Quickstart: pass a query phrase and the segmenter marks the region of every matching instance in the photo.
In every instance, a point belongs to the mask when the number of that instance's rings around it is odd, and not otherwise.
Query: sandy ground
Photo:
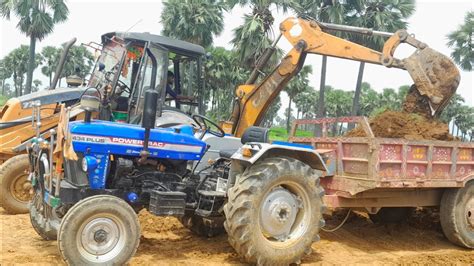
[[[474,251],[456,247],[446,240],[441,231],[437,217],[432,214],[421,213],[416,215],[405,224],[389,226],[377,225],[372,223],[362,215],[353,214],[342,228],[334,233],[321,232],[321,241],[313,244],[313,253],[305,257],[301,263],[314,265],[355,264],[413,264],[424,265],[441,264],[474,265]],[[201,238],[193,235],[174,218],[169,217],[165,218],[153,216],[143,211],[140,215],[142,227],[142,235],[141,242],[136,255],[131,261],[131,265],[176,265],[180,264],[193,265],[207,265],[242,264],[238,256],[228,244],[225,235],[210,239]],[[1,229],[0,254],[0,265],[21,264],[63,264],[57,248],[56,241],[44,241],[35,233],[30,224],[28,215],[8,215],[0,208]],[[329,226],[338,221],[329,221]]]

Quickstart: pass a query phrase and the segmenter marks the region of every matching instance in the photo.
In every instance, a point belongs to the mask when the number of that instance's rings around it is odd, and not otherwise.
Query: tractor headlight
[[[82,165],[81,163],[82,169],[85,173],[86,172],[94,170],[97,166],[97,160],[95,157],[91,156],[85,156],[82,160]]]

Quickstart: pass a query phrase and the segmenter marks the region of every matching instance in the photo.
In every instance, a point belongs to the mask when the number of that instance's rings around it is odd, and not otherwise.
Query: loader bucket
[[[451,98],[455,93],[460,81],[460,75],[459,71],[452,61],[446,56],[428,47],[417,51],[409,57],[403,60],[404,65],[407,70],[414,81],[415,87],[418,93],[414,94],[425,99],[418,99],[418,101],[428,102],[429,109],[426,113],[433,117],[439,116],[448,103]],[[414,110],[405,110],[409,112]]]

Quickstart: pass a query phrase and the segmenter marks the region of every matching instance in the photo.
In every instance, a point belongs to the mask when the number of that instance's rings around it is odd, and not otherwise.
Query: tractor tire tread
[[[319,176],[315,175],[319,171],[315,171],[305,164],[292,158],[282,157],[276,157],[278,158],[266,159],[245,170],[238,181],[236,185],[229,190],[228,202],[224,205],[224,211],[226,218],[224,226],[228,234],[228,240],[231,246],[249,263],[261,265],[286,265],[299,262],[304,255],[310,252],[312,242],[315,237],[311,236],[306,242],[302,250],[292,250],[291,255],[284,254],[280,257],[271,257],[258,251],[260,243],[257,243],[252,236],[252,228],[256,227],[250,217],[254,207],[254,195],[262,192],[264,185],[271,181],[273,177],[290,173],[295,173],[299,176],[305,177],[307,185],[313,187],[311,198],[317,200],[321,210],[323,205],[320,197],[322,189],[318,184]],[[319,212],[316,222],[322,218],[322,212]],[[317,236],[319,230],[317,229],[314,231]]]
[[[0,167],[0,205],[7,213],[12,214],[21,214],[28,213],[28,205],[17,201],[11,195],[9,188],[12,176],[11,176],[18,168],[20,166],[26,165],[28,168],[29,162],[29,158],[27,154],[21,154],[13,157],[4,162]]]

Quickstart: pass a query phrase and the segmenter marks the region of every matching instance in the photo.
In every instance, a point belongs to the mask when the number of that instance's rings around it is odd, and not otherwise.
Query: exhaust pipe
[[[69,42],[68,41],[64,47],[63,53],[62,53],[57,67],[55,73],[52,83],[49,89],[50,90],[54,90],[61,76],[68,53],[70,49],[73,45],[76,42],[77,38],[73,38]]]

